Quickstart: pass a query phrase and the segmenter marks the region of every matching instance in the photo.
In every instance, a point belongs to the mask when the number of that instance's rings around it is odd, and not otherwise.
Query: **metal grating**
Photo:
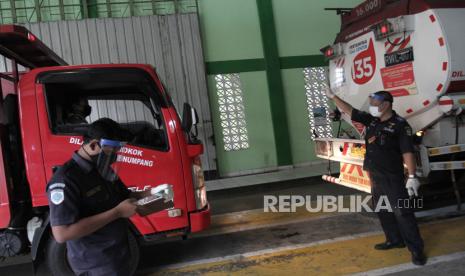
[[[243,100],[243,94],[239,74],[220,74],[215,76],[221,124],[223,136],[224,148],[225,151],[234,151],[248,149],[249,145],[246,120],[245,116]]]
[[[307,103],[307,107],[309,118],[310,130],[312,139],[317,138],[323,138],[332,137],[332,132],[331,121],[328,115],[329,107],[327,98],[325,95],[324,90],[327,86],[327,67],[310,67],[303,70],[304,75]]]
[[[188,13],[196,13],[198,9],[198,5],[197,0],[95,0],[91,1],[77,0],[0,0],[0,24],[30,23],[63,20],[77,20],[89,18],[98,18],[109,17],[107,18],[138,16],[155,15],[162,15]]]

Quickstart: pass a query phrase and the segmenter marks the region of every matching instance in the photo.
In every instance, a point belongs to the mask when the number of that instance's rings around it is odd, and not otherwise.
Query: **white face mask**
[[[379,117],[383,114],[379,111],[379,107],[378,106],[374,106],[370,105],[369,108],[369,113],[373,116],[375,117]]]

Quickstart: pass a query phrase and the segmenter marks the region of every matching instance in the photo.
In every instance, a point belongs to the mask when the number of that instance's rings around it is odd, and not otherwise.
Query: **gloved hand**
[[[421,184],[417,177],[409,177],[407,180],[406,184],[406,188],[410,197],[414,195],[417,196],[418,196],[418,191]]]
[[[324,91],[327,97],[331,99],[333,99],[335,97],[335,93],[330,89],[332,88],[327,87],[323,88],[325,89]]]

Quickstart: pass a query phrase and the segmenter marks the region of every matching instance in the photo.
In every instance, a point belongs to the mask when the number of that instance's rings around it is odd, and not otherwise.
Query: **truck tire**
[[[71,276],[75,275],[69,265],[67,260],[66,249],[66,243],[61,244],[55,241],[52,235],[47,242],[45,254],[45,262],[48,269],[52,276]]]
[[[75,275],[68,263],[66,252],[66,244],[61,244],[55,241],[52,235],[48,241],[45,254],[46,254],[46,258],[45,262],[52,276],[71,276]],[[134,275],[137,269],[139,262],[140,256],[140,252],[138,243],[133,233],[129,231],[128,236],[130,255],[129,275]]]
[[[134,275],[138,267],[140,258],[140,250],[139,245],[136,238],[133,233],[129,230],[128,236],[129,244],[130,258],[129,275]]]

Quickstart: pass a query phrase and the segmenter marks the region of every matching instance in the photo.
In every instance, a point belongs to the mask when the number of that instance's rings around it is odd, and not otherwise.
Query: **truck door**
[[[53,175],[53,168],[66,162],[82,143],[82,136],[86,131],[89,124],[101,118],[109,118],[121,124],[128,132],[129,143],[121,150],[119,159],[122,166],[120,177],[129,189],[140,191],[163,184],[171,184],[174,188],[175,208],[181,209],[181,216],[169,218],[166,210],[143,218],[136,215],[131,219],[140,232],[146,234],[188,227],[186,200],[180,152],[176,137],[168,110],[168,105],[160,95],[156,85],[142,69],[127,68],[107,69],[98,68],[68,73],[66,77],[60,76],[60,72],[53,73],[47,77],[41,76],[36,87],[40,128],[47,179]]]

